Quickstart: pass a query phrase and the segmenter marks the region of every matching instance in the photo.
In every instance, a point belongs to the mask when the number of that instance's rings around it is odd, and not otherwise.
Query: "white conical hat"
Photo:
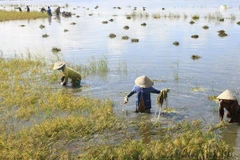
[[[228,100],[237,100],[235,96],[227,89],[228,90],[226,90],[220,94],[217,98],[219,99]]]
[[[144,75],[142,76],[141,76],[135,79],[135,84],[140,87],[143,88],[148,88],[153,86],[154,84],[155,83],[146,76]]]
[[[66,63],[61,61],[57,61],[54,65],[53,70],[57,70],[64,66]]]

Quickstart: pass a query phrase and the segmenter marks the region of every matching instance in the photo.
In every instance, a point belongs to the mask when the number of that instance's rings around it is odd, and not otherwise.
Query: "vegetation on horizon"
[[[0,10],[0,21],[18,20],[31,19],[43,18],[47,18],[48,16],[47,14],[34,11],[28,12],[24,12],[12,11],[8,11]]]

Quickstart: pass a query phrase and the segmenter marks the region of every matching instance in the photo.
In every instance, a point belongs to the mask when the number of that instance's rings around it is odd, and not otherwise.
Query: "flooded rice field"
[[[0,9],[12,10],[16,4],[25,7],[28,3],[32,10],[37,10],[41,7],[50,5],[53,12],[58,5],[62,6],[61,10],[73,13],[71,17],[53,16],[47,19],[27,20],[20,20],[0,22],[0,47],[3,57],[9,58],[29,52],[33,54],[43,55],[46,59],[53,60],[61,59],[69,64],[80,65],[86,65],[93,59],[106,58],[109,70],[106,74],[90,75],[82,79],[83,88],[79,89],[66,88],[67,92],[77,95],[83,95],[105,99],[110,98],[114,103],[114,112],[121,117],[131,120],[138,120],[142,114],[135,114],[135,96],[130,97],[128,105],[123,104],[124,96],[130,92],[134,84],[135,77],[146,75],[154,80],[156,89],[169,88],[168,106],[174,109],[176,113],[161,117],[160,121],[166,122],[199,119],[207,124],[219,122],[218,111],[218,103],[209,99],[210,96],[217,96],[226,89],[230,89],[240,101],[240,62],[240,24],[240,4],[237,0],[220,2],[216,0],[193,1],[187,0],[160,1],[154,0],[147,1],[141,0],[125,1],[112,1],[108,0],[102,1],[95,0],[78,2],[73,1],[34,1],[0,1]],[[228,137],[227,142],[235,148],[238,154],[240,150],[240,126],[233,124],[228,129],[220,131],[223,138]],[[155,102],[157,95],[152,95],[153,108],[149,118],[155,119],[156,106]],[[55,55],[52,51],[53,47],[61,48],[60,52]],[[222,9],[218,7],[225,4],[229,5],[228,9]],[[224,30],[225,35],[219,35],[219,30]],[[57,83],[53,88],[61,89]],[[109,37],[113,33],[117,37]],[[42,37],[45,33],[48,37]],[[137,38],[137,42],[132,40]]]

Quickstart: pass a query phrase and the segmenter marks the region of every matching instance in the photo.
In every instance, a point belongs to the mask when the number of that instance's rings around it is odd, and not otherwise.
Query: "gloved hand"
[[[128,97],[126,95],[124,98],[124,103],[125,105],[128,101]]]

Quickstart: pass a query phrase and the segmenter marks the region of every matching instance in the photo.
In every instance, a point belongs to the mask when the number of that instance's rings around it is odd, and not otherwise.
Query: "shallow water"
[[[0,36],[5,38],[0,38],[0,49],[5,57],[12,57],[16,54],[24,54],[27,52],[40,54],[51,60],[57,57],[51,51],[52,47],[56,47],[61,48],[61,52],[58,56],[69,63],[79,64],[87,64],[91,57],[100,58],[106,56],[110,70],[105,76],[88,76],[82,80],[83,86],[88,86],[81,90],[81,92],[69,91],[76,95],[82,94],[100,98],[109,98],[114,101],[116,113],[129,119],[138,119],[140,116],[134,113],[135,107],[135,96],[131,97],[127,105],[123,105],[123,98],[133,87],[135,78],[142,75],[147,75],[151,78],[157,81],[154,86],[157,89],[169,88],[171,90],[168,99],[168,105],[177,111],[174,115],[161,117],[161,121],[181,120],[200,119],[207,123],[217,123],[219,120],[217,110],[218,104],[208,100],[208,95],[218,95],[226,89],[232,90],[239,99],[240,73],[240,65],[238,62],[240,58],[240,45],[239,41],[240,31],[240,25],[235,24],[240,20],[240,4],[237,0],[229,1],[221,1],[213,0],[209,2],[207,0],[201,1],[180,0],[166,1],[149,0],[151,1],[136,0],[129,2],[125,0],[121,1],[112,1],[108,0],[102,1],[96,1],[98,0],[77,2],[73,1],[68,1],[69,8],[61,8],[61,11],[70,11],[77,14],[70,18],[59,17],[59,18],[53,17],[49,19],[14,21],[0,22]],[[32,10],[37,10],[44,5],[52,5],[52,11],[58,5],[62,6],[67,3],[64,1],[48,1],[42,0],[36,1],[0,1],[0,9],[13,9],[12,4],[16,4],[24,6],[30,4]],[[223,137],[229,137],[228,143],[239,149],[240,145],[239,132],[239,126],[232,124],[228,131],[223,131]],[[126,20],[126,14],[131,14],[135,6],[137,9],[136,13],[148,13],[150,17],[137,17],[134,19]],[[220,22],[215,19],[207,19],[203,17],[215,13],[222,14],[225,18],[224,22]],[[156,106],[155,102],[157,95],[152,95],[153,113],[149,115],[154,121],[156,117],[154,114]],[[168,16],[166,18],[154,19],[151,15],[155,13]],[[200,19],[195,21],[192,25],[189,23],[192,15],[199,15]],[[223,38],[218,36],[218,30],[225,30],[228,36]],[[219,10],[219,5],[226,4],[232,7],[226,10]],[[195,54],[203,57],[198,60],[192,61],[191,56]],[[107,36],[112,32],[118,36],[112,40]],[[138,38],[140,43],[131,43],[131,38]],[[203,88],[198,93],[191,90],[197,87]],[[114,21],[104,25],[101,21],[107,21],[112,18]],[[126,35],[129,36],[130,40],[122,40],[121,37]],[[177,40],[181,45],[175,47],[172,43]],[[199,35],[198,40],[190,37],[195,34]],[[180,15],[180,18],[169,17],[169,15]],[[122,28],[127,25],[131,28],[128,31]],[[205,30],[201,27],[205,25],[209,26],[209,29]],[[42,34],[48,34],[49,38],[42,38]],[[44,29],[38,28],[41,24],[45,25]],[[142,11],[142,7],[146,7],[146,11]],[[112,7],[121,7],[121,9],[115,9]],[[73,21],[77,25],[70,25]],[[145,22],[147,26],[140,26]],[[67,28],[70,32],[63,32]],[[158,82],[160,80],[164,80],[167,82]],[[98,9],[93,8],[98,5]],[[81,18],[76,18],[78,14]],[[25,25],[25,27],[20,27],[20,25]],[[183,17],[187,14],[187,18]]]

